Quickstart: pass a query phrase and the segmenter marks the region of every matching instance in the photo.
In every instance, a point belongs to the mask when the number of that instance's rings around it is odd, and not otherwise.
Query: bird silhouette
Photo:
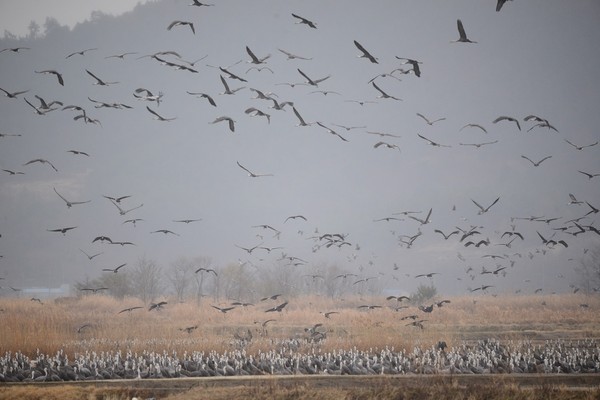
[[[316,29],[316,23],[313,22],[307,19],[296,14],[292,13],[291,15],[295,18],[299,20],[299,21],[295,23],[300,24],[305,24],[312,28]]]
[[[273,174],[259,174],[251,172],[251,171],[242,165],[237,161],[236,160],[237,165],[242,169],[248,173],[248,176],[253,178],[269,176],[273,176]]]
[[[446,120],[446,118],[445,117],[434,119],[436,120],[431,120],[426,117],[422,114],[420,113],[416,113],[416,115],[423,119],[427,124],[431,126],[438,122]]]
[[[457,26],[459,33],[459,39],[458,39],[452,42],[476,43],[478,43],[467,38],[466,32],[465,32],[462,21],[459,19],[457,19]]]
[[[112,269],[108,268],[106,268],[102,269],[102,271],[115,273],[115,274],[122,268],[128,264],[124,263]]]
[[[536,162],[527,157],[528,156],[521,155],[521,157],[527,160],[532,163],[534,167],[538,167],[542,162],[552,157],[553,156],[547,156]]]
[[[378,63],[377,59],[368,52],[360,43],[355,40],[354,39],[354,43],[357,48],[363,53],[357,57],[363,58],[367,58],[371,63]]]
[[[215,124],[223,121],[227,121],[228,123],[229,129],[231,132],[235,132],[235,122],[231,117],[225,116],[219,116],[221,117],[217,117],[213,122],[212,120],[211,124]]]
[[[189,26],[193,34],[195,34],[195,30],[194,25],[192,22],[186,21],[175,20],[168,25],[167,30],[169,30],[170,31],[173,27],[178,26]]]
[[[91,200],[83,201],[70,201],[68,200],[63,196],[54,188],[53,189],[58,196],[66,203],[67,207],[67,208],[71,208],[74,205],[89,203],[91,202]]]

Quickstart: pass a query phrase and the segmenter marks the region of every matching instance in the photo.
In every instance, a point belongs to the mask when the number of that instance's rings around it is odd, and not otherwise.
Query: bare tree
[[[166,276],[169,281],[171,286],[174,291],[178,301],[183,302],[186,296],[188,288],[192,282],[192,276],[194,273],[194,263],[186,258],[185,257],[181,257],[172,263],[169,270],[167,271]]]
[[[582,288],[586,293],[595,292],[600,292],[600,245],[597,244],[585,252],[583,257],[580,260],[580,264],[575,270],[580,274]]]
[[[145,303],[152,301],[162,293],[163,285],[161,280],[162,276],[162,271],[161,267],[157,265],[155,261],[149,260],[144,256],[139,258],[132,272],[131,271],[132,286],[135,292],[136,296],[140,298]]]

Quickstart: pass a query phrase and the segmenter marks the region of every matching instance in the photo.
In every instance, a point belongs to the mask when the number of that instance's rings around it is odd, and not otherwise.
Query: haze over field
[[[103,8],[112,2],[98,2],[75,20],[64,18],[77,1],[53,2],[54,7],[15,26],[4,19],[31,14],[24,7],[33,2],[0,1],[0,33],[7,30],[0,44],[0,86],[8,95],[0,97],[0,278],[0,294],[10,294],[8,287],[55,286],[100,276],[126,262],[125,273],[141,257],[156,261],[166,271],[178,258],[210,257],[212,269],[240,262],[255,277],[281,267],[324,276],[328,268],[357,275],[356,280],[374,277],[368,285],[396,292],[412,292],[418,285],[433,283],[442,294],[460,294],[483,285],[492,285],[488,292],[569,292],[582,283],[575,269],[600,243],[597,220],[600,203],[600,112],[600,81],[597,77],[600,4],[594,1],[533,0],[508,2],[496,13],[496,1],[420,1],[330,2],[214,1],[214,6],[190,7],[191,0],[141,1],[133,10]],[[160,103],[136,99],[138,87],[162,96]],[[472,43],[450,43],[459,39],[458,18]],[[135,245],[113,245],[92,240],[100,236]],[[37,97],[62,103],[43,110]],[[26,30],[31,19],[38,21],[40,30]],[[224,115],[235,121],[231,132],[228,121],[213,122]],[[130,196],[117,205],[105,197]],[[64,85],[54,75],[38,73],[45,70],[60,72]],[[252,63],[248,48],[259,59],[269,56],[261,63]],[[257,89],[275,100],[257,99]],[[407,59],[418,61],[419,77]],[[214,99],[214,107],[207,98],[187,93],[203,93]],[[272,108],[286,101],[294,103],[279,110]],[[294,14],[317,24],[313,29]],[[50,231],[74,226],[64,234]],[[227,95],[220,75],[233,92]],[[377,62],[364,58],[360,46]],[[464,232],[479,231],[461,240]],[[497,121],[501,115],[517,119]],[[302,57],[289,59],[285,52]]]

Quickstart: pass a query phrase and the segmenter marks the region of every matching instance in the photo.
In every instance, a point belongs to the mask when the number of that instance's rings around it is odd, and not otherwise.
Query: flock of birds
[[[223,353],[190,351],[179,354],[175,352],[155,352],[145,351],[141,353],[115,351],[101,352],[86,351],[71,358],[61,350],[54,355],[39,353],[31,357],[19,352],[8,352],[0,358],[0,382],[24,382],[73,381],[115,379],[152,379],[192,377],[266,375],[321,374],[342,375],[451,374],[532,373],[600,373],[600,348],[594,340],[571,341],[553,340],[540,344],[524,341],[501,342],[493,339],[461,344],[450,349],[444,341],[428,348],[417,346],[410,351],[388,348],[365,351],[354,349],[326,352],[316,351],[303,353],[296,351],[301,343],[296,339],[273,342],[273,350],[248,355],[244,350],[234,350]]]
[[[511,217],[509,225],[493,231],[478,225],[466,224],[447,229],[438,226],[427,232],[433,222],[434,208],[401,211],[373,219],[373,223],[391,223],[408,221],[413,232],[409,234],[399,234],[396,228],[391,231],[400,246],[410,250],[426,234],[444,241],[456,240],[455,244],[462,247],[456,257],[464,264],[465,280],[474,281],[468,288],[470,294],[495,287],[494,282],[474,280],[487,276],[493,277],[506,276],[520,260],[546,254],[556,249],[567,248],[580,236],[595,237],[600,234],[593,219],[599,211],[592,198],[579,200],[570,193],[568,205],[579,211],[576,218],[549,217],[544,215]],[[240,62],[227,66],[205,65],[218,71],[218,79],[223,88],[222,96],[238,96],[241,91],[248,90],[254,95],[253,104],[243,111],[248,117],[264,119],[266,126],[289,109],[297,121],[296,127],[304,128],[314,126],[332,136],[339,143],[351,141],[350,132],[370,129],[365,126],[352,126],[320,120],[310,121],[303,117],[299,101],[283,101],[275,92],[249,87],[252,74],[275,74],[268,64],[272,54],[258,55],[248,46],[244,46],[250,67],[244,75],[233,70]],[[91,105],[95,109],[127,110],[137,108],[122,102],[107,102],[88,96],[89,104],[67,104],[59,99],[48,100],[37,94],[29,95],[30,90],[12,90],[0,88],[9,101],[23,101],[39,118],[58,111],[75,112],[73,120],[86,125],[102,127],[102,121],[92,115]],[[274,246],[264,241],[281,239],[282,231],[275,223],[252,225],[257,231],[254,244],[233,244],[249,258],[240,261],[240,265],[260,263],[263,258],[254,257],[258,251],[267,255],[276,250],[281,252],[276,261],[289,266],[307,266],[309,261],[291,254],[285,246]],[[348,251],[347,261],[353,263],[361,249],[350,233],[314,231],[312,236],[305,235],[304,228],[311,217],[295,213],[283,219],[281,224],[296,224],[298,234],[311,242],[310,251],[314,253],[330,248]],[[412,76],[418,80],[426,71],[426,63],[415,59],[395,56],[398,66],[392,71],[379,74],[367,82],[373,90],[373,100],[344,99],[362,107],[380,101],[404,101],[385,85],[385,78],[400,80],[400,76]],[[156,122],[168,123],[179,118],[159,111],[160,105],[169,101],[163,92],[140,87],[132,90],[132,99],[146,104],[145,109]],[[274,84],[310,89],[307,95],[342,96],[338,91],[322,89],[331,75],[307,71],[297,66],[294,71],[302,82],[283,82]],[[559,135],[559,131],[548,119],[535,115],[528,115],[521,119],[501,114],[490,123],[509,124],[517,132],[543,130]],[[189,63],[178,52],[170,50],[139,56],[183,73],[198,74],[200,70],[198,64],[204,57]],[[370,282],[379,280],[385,273],[373,276],[368,267],[360,266],[360,275],[348,272],[329,278],[318,273],[306,274],[313,282],[322,279],[338,280],[362,291]],[[102,195],[123,219],[120,224],[137,224],[143,222],[143,218],[129,218],[129,214],[143,208],[144,203],[130,204],[132,195]],[[89,239],[89,245],[103,245],[104,251],[81,251],[89,261],[107,252],[111,245],[137,246],[142,244],[102,234]],[[367,130],[366,134],[378,136],[372,148],[402,151],[396,142],[398,135]],[[494,201],[469,199],[477,215],[492,213],[502,202],[502,196],[493,194]],[[214,94],[198,91],[187,91],[187,95],[201,99],[200,107],[215,108],[221,114],[225,112]],[[239,122],[229,115],[224,114],[208,121],[206,125],[218,125],[233,133],[239,133]],[[54,186],[55,197],[68,208],[85,207],[94,199],[73,199]],[[275,177],[273,172],[258,172],[244,161],[235,160],[236,166],[252,179]],[[59,86],[68,85],[69,78],[56,69],[33,69],[33,73],[53,78]],[[82,68],[93,85],[107,87],[119,84],[90,69]],[[380,59],[358,41],[352,41],[359,53],[357,57],[375,65],[380,64]],[[511,250],[528,236],[523,230],[536,232],[530,236],[540,239],[536,247],[523,252]],[[523,164],[542,169],[553,155],[538,158],[522,153]],[[193,21],[174,20],[166,26],[166,30],[189,29],[191,35],[197,34]],[[57,166],[46,158],[34,158],[23,162],[22,167],[32,168],[37,163],[59,173]],[[456,22],[458,33],[457,43],[477,44],[467,36],[464,23],[459,18]],[[563,138],[564,142],[575,151],[592,151],[599,142],[580,144]],[[440,148],[452,148],[453,144],[440,142],[418,132],[417,137],[427,145]],[[291,13],[291,21],[318,30],[318,23],[296,13]],[[495,265],[483,264],[479,273],[461,253],[471,251],[479,262],[490,260]],[[47,227],[47,231],[65,236],[72,235],[77,225]],[[301,56],[282,49],[277,50],[289,60],[312,64],[312,57]],[[103,274],[120,274],[129,263],[120,262],[100,270]],[[36,50],[28,47],[12,47],[0,51],[7,56],[19,57],[19,53]],[[415,115],[428,126],[444,123],[446,117],[432,118],[421,113]],[[432,283],[436,275],[445,275],[443,271],[434,270],[415,274],[414,279],[425,278]],[[466,123],[459,131],[471,130],[488,134],[487,127],[478,123]],[[98,52],[98,47],[68,53],[65,58],[87,57],[89,53]],[[14,179],[26,174],[17,166],[8,166],[2,170]],[[129,60],[136,52],[106,55],[105,59]],[[183,235],[166,227],[148,232],[178,237]],[[499,140],[458,144],[478,148],[497,144]],[[110,292],[110,286],[82,287],[83,292]],[[189,225],[203,220],[199,218],[173,219],[173,223]],[[70,149],[66,151],[74,156],[89,158],[92,152]],[[577,170],[593,184],[600,173]],[[218,276],[218,268],[199,267],[193,273],[211,273]],[[420,308],[426,313],[449,302],[445,300]],[[399,266],[395,263],[388,274],[399,282]],[[142,375],[142,368],[137,360],[130,368],[134,375]],[[264,312],[280,312],[288,305],[286,301]],[[423,319],[414,318],[407,325],[423,328]],[[218,312],[226,313],[237,305],[223,307],[212,305]],[[151,303],[148,310],[159,310],[167,302]],[[22,134],[1,133],[0,138],[18,137]],[[195,1],[190,6],[198,7],[213,6]],[[360,305],[366,309],[378,308],[382,305]],[[500,11],[505,1],[498,1],[496,11]],[[231,367],[240,373],[243,363]],[[395,367],[397,372],[409,372],[411,368],[403,369]],[[156,365],[152,373],[165,371]],[[46,368],[51,372],[56,365],[48,364]],[[141,306],[121,310],[131,312]],[[341,373],[343,363],[339,362],[338,369]],[[269,106],[269,112],[258,104]],[[272,362],[270,371],[277,367]]]

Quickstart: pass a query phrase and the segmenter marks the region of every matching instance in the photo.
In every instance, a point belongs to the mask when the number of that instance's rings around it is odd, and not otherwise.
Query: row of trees
[[[150,302],[162,296],[173,296],[179,301],[193,299],[199,303],[203,297],[209,296],[217,300],[223,298],[249,302],[278,293],[288,296],[295,296],[301,294],[315,294],[333,298],[345,294],[353,294],[376,295],[381,293],[382,282],[374,275],[368,279],[361,278],[342,270],[335,265],[329,266],[295,266],[283,262],[267,267],[263,266],[259,267],[250,263],[235,263],[224,266],[214,266],[209,257],[179,258],[165,269],[152,260],[141,256],[132,267],[122,269],[117,273],[107,272],[96,278],[77,282],[74,288],[81,294],[94,292],[81,290],[104,288],[102,292],[120,298],[127,296],[137,297],[146,303]]]

